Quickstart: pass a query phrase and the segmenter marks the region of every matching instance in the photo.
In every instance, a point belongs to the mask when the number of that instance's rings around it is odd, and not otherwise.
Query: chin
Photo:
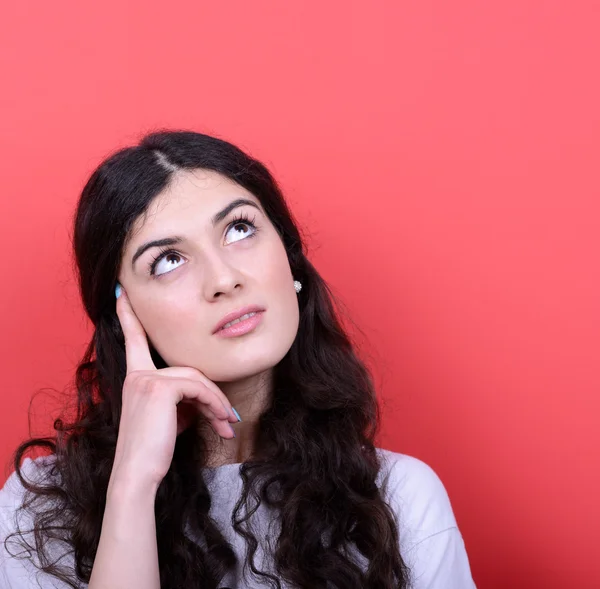
[[[254,352],[260,352],[260,355],[251,353],[252,351],[239,349],[239,353],[223,354],[219,359],[219,365],[214,364],[204,370],[200,369],[207,377],[214,382],[232,382],[242,380],[256,375],[274,368],[288,352],[289,346],[283,349],[269,350],[260,350],[254,349]]]
[[[273,368],[278,362],[248,362],[243,365],[234,365],[230,364],[222,367],[216,367],[212,370],[202,371],[207,377],[214,382],[236,382],[257,375]]]

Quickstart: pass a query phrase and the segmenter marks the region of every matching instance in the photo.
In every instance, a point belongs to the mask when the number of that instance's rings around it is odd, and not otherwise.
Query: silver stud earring
[[[296,291],[296,293],[299,293],[302,287],[302,285],[299,281],[295,280],[294,283],[294,287]]]

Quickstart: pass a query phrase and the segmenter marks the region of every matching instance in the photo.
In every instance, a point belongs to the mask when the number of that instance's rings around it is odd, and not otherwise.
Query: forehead
[[[130,242],[135,236],[149,235],[158,230],[162,232],[170,227],[177,227],[181,231],[185,231],[185,225],[193,225],[197,231],[199,226],[210,225],[210,218],[227,204],[236,198],[243,197],[255,202],[260,206],[259,200],[249,191],[228,178],[211,170],[197,169],[174,173],[167,187],[156,196],[142,215],[133,224],[130,234]]]

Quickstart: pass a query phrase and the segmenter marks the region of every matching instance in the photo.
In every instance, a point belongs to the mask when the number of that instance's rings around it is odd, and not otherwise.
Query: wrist
[[[122,473],[113,473],[108,484],[107,495],[107,499],[112,498],[127,501],[142,501],[145,499],[150,499],[154,501],[157,493],[158,485],[147,481],[143,481],[133,476]]]

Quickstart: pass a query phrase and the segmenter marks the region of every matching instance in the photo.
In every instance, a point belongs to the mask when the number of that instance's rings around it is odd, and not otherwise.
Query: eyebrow
[[[184,241],[184,238],[180,236],[173,236],[169,237],[147,242],[139,246],[133,256],[132,261],[132,268],[134,265],[138,258],[149,249],[153,247],[169,246],[178,244]],[[259,206],[255,202],[248,199],[240,198],[231,202],[224,208],[213,216],[211,222],[213,227],[223,220],[232,210],[241,206],[248,205],[260,210]]]

